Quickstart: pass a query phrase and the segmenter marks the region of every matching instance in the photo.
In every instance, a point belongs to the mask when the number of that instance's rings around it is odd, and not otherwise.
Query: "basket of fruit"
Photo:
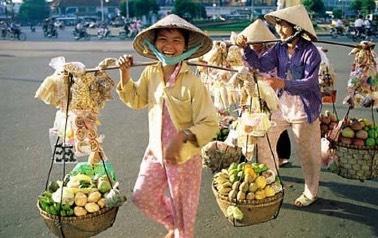
[[[112,226],[115,220],[118,211],[118,207],[108,208],[103,208],[96,212],[81,216],[73,216],[61,217],[60,224],[59,226],[59,217],[55,215],[52,215],[46,212],[41,208],[39,202],[37,205],[45,223],[49,229],[52,233],[59,237],[73,238],[77,238],[90,237],[95,235],[107,229]],[[61,211],[67,211],[63,207]],[[63,237],[62,232],[64,235]]]
[[[335,148],[335,152],[338,159],[335,161],[337,166],[337,172],[340,176],[351,179],[357,179],[362,180],[374,178],[378,176],[378,126],[374,125],[366,119],[345,119],[344,121],[339,135],[337,141],[333,142]]]
[[[92,165],[88,162],[78,163],[70,173],[66,175],[64,181],[52,181],[47,188],[38,198],[37,206],[39,210],[40,214],[50,231],[58,237],[73,238],[82,238],[94,236],[112,226],[116,218],[118,207],[122,205],[127,199],[122,196],[117,188],[118,182],[113,185],[115,177],[109,162]]]
[[[273,171],[268,169],[265,164],[251,163],[243,163],[237,164],[233,162],[228,169],[224,169],[220,172],[214,175],[212,189],[218,204],[223,213],[234,226],[246,226],[265,222],[277,217],[283,201],[284,194],[282,185],[280,181]]]

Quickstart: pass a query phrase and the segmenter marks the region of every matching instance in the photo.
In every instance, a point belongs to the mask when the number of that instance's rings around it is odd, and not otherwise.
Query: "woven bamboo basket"
[[[348,145],[337,142],[335,145],[336,148],[335,151],[338,158],[336,161],[338,168],[337,173],[341,176],[345,178],[353,179],[366,180],[374,178],[378,176],[378,146],[372,147],[360,146]]]
[[[118,207],[108,208],[104,208],[97,212],[80,217],[61,217],[61,222],[59,222],[59,217],[54,215],[50,215],[41,209],[37,201],[37,206],[44,221],[50,231],[58,237],[63,238],[60,227],[61,223],[63,233],[65,238],[84,238],[91,237],[107,229],[112,226],[115,220],[118,211]]]
[[[242,220],[237,220],[228,218],[229,222],[236,226],[247,226],[262,223],[270,220],[276,218],[280,209],[283,198],[283,193],[282,191],[271,197],[260,200],[244,200],[246,201],[236,203],[236,199],[234,202],[230,202],[227,197],[220,195],[213,184],[212,187],[213,192],[216,198],[216,200],[225,217],[227,217],[227,208],[230,206],[237,206],[242,212],[244,216]]]

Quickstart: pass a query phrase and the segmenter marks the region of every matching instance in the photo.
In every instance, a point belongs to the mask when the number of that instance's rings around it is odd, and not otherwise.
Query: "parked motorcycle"
[[[90,39],[90,35],[87,32],[85,28],[81,30],[74,29],[73,34],[75,40],[79,40],[81,39],[88,40]]]
[[[97,35],[98,39],[105,39],[110,37],[110,35],[111,31],[105,26],[103,26],[99,28],[97,32]]]
[[[22,29],[17,25],[13,23],[11,23],[9,27],[7,27],[4,38],[14,40],[18,40],[25,41],[26,39],[26,34],[20,30]]]
[[[46,30],[45,32],[44,30],[44,37],[49,38],[58,38],[58,32],[56,27],[53,26],[55,25],[53,25],[49,26]]]

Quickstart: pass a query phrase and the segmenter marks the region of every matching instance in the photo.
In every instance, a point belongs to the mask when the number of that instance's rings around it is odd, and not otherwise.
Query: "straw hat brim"
[[[187,43],[188,49],[193,48],[200,45],[202,46],[194,53],[188,59],[196,58],[201,56],[208,52],[212,47],[212,41],[203,31],[181,18],[173,14],[171,14],[166,17],[160,20],[153,25],[142,31],[136,36],[133,42],[133,48],[141,55],[153,59],[157,59],[150,49],[144,44],[144,40],[147,40],[153,43],[155,36],[155,31],[159,29],[181,29],[186,30],[189,34],[188,45]]]
[[[317,41],[317,38],[315,30],[313,26],[310,18],[304,6],[302,5],[298,5],[294,6],[283,9],[268,13],[264,17],[269,23],[275,25],[276,23],[276,18],[287,21],[287,22],[292,24],[293,25],[301,27],[305,32],[305,33],[304,37],[307,38],[312,41]]]

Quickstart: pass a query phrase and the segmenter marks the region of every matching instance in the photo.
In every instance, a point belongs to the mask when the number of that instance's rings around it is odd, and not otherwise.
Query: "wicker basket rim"
[[[218,192],[215,187],[214,182],[212,184],[212,188],[215,194],[216,194],[216,198],[228,203],[232,205],[242,206],[245,205],[267,205],[278,202],[279,201],[283,198],[283,192],[281,191],[273,196],[258,200],[245,200],[237,203],[232,201],[229,201],[227,197],[223,196],[221,196]]]
[[[82,216],[76,217],[78,216],[71,216],[67,217],[63,216],[60,217],[61,221],[66,222],[71,222],[88,220],[98,217],[112,210],[117,209],[118,211],[118,207],[115,207],[111,208],[105,207],[94,213],[92,213]],[[52,215],[44,211],[40,206],[38,200],[37,202],[37,206],[39,210],[41,215],[47,218],[54,220],[59,220],[59,216],[55,215]]]
[[[378,151],[378,147],[377,145],[373,146],[364,146],[366,145],[362,146],[350,145],[339,142],[334,142],[336,146],[343,147],[350,149],[365,150],[369,150]]]

